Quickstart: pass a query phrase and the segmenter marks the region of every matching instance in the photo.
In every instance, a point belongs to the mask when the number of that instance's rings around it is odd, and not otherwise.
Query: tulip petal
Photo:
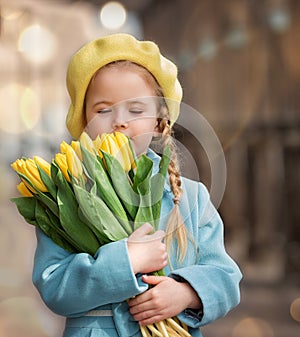
[[[80,142],[78,141],[72,141],[71,144],[71,146],[74,150],[76,154],[80,160],[81,162],[82,160],[82,156],[80,146]]]
[[[62,153],[57,153],[55,157],[55,161],[58,167],[61,171],[63,174],[65,178],[68,182],[71,182],[68,172],[68,169],[66,155]]]
[[[49,163],[49,174],[44,171],[39,165],[37,162],[36,164],[39,171],[40,176],[43,183],[46,187],[47,190],[56,201],[56,187],[52,179],[51,178],[51,166]]]
[[[17,187],[18,190],[21,194],[22,195],[25,197],[31,197],[34,195],[31,192],[26,186],[24,182],[22,182],[18,184]]]
[[[77,156],[74,150],[71,146],[68,146],[66,150],[66,160],[68,168],[68,169],[73,177],[78,178],[83,175],[83,171],[81,162]]]
[[[48,192],[47,188],[41,179],[41,177],[38,169],[33,159],[28,159],[27,161],[26,159],[26,164],[23,168],[23,171],[25,175],[31,182],[34,187],[35,188],[40,191],[43,192]]]
[[[131,168],[131,158],[130,154],[131,150],[129,147],[129,142],[127,137],[123,134],[119,132],[116,132],[115,134],[115,138],[119,148],[119,152],[117,158],[121,163],[125,171],[128,172]],[[118,157],[122,157],[122,163],[121,161]]]
[[[36,165],[36,166],[40,166],[41,169],[45,172],[46,172],[49,177],[50,177],[50,166],[51,166],[47,161],[42,158],[38,156],[34,156],[34,161]]]
[[[96,151],[95,147],[93,142],[86,132],[83,132],[81,135],[79,140],[81,145],[85,147],[88,151],[95,155]]]

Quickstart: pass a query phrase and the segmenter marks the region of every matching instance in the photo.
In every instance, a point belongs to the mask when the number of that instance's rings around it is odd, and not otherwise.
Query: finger
[[[148,284],[152,285],[156,285],[166,280],[168,278],[165,276],[161,276],[147,275],[143,275],[142,278],[143,281]]]
[[[136,319],[137,318],[139,318],[139,316],[137,315],[134,317],[138,322],[139,320],[139,324],[143,326],[155,323],[162,321],[165,317],[162,315],[152,314],[145,318]]]
[[[134,306],[139,305],[150,300],[151,298],[151,294],[147,291],[145,291],[145,292],[139,295],[135,296],[135,297],[128,300],[128,304],[130,307]]]
[[[165,232],[162,230],[157,230],[156,232],[150,235],[149,234],[149,239],[157,240],[158,239],[163,240],[165,236]]]
[[[132,240],[141,238],[146,235],[150,233],[152,231],[153,227],[148,223],[144,223],[144,224],[134,231],[130,236],[128,240],[128,241],[132,241]]]
[[[141,313],[145,313],[147,311],[152,309],[153,308],[153,304],[152,306],[151,301],[145,301],[145,302],[137,304],[138,305],[129,305],[129,310],[132,315],[136,315]]]

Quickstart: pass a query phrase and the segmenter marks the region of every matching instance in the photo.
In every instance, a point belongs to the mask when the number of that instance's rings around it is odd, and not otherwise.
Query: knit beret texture
[[[128,60],[144,67],[153,75],[161,88],[168,107],[171,125],[173,125],[178,117],[182,95],[182,89],[177,77],[177,67],[169,60],[160,54],[158,46],[154,42],[136,40],[133,36],[126,34],[113,34],[92,41],[85,45],[71,58],[67,72],[67,87],[71,100],[70,106],[66,121],[67,128],[73,137],[77,139],[85,128],[84,107],[84,102],[86,93],[89,83],[96,71],[106,65],[115,61]]]

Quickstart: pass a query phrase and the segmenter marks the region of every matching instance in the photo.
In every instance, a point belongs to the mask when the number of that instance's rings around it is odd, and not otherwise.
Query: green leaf
[[[35,193],[35,197],[39,200],[47,207],[57,216],[59,216],[59,209],[57,203],[50,198],[47,194],[39,191],[38,190],[36,195]]]
[[[150,181],[151,176],[149,176],[141,182],[138,186],[137,188],[140,196],[140,203],[139,207],[134,223],[134,229],[136,229],[142,225],[143,223],[147,222],[153,225],[152,202],[151,194]]]
[[[56,187],[53,181],[43,169],[36,163],[38,169],[40,174],[41,179],[44,184],[47,188],[50,194],[53,198],[55,201],[56,199]]]
[[[57,201],[59,209],[59,216],[61,224],[65,231],[78,245],[81,249],[81,251],[86,252],[92,255],[96,252],[99,247],[99,243],[97,239],[89,227],[84,224],[79,218],[78,213],[78,204],[76,200],[75,196],[71,188],[68,183],[65,179],[61,171],[58,171],[56,178],[56,185],[58,186],[57,197]]]
[[[153,163],[151,159],[144,155],[143,155],[138,159],[136,173],[133,184],[133,189],[139,194],[140,200],[139,206],[134,222],[134,229],[136,229],[146,222],[153,224],[153,217],[152,213],[150,180],[152,175]]]
[[[59,168],[57,164],[53,161],[51,164],[50,170],[51,176],[52,181],[55,183],[57,174],[60,169]]]
[[[97,196],[90,193],[79,186],[74,185],[74,189],[79,205],[82,214],[86,220],[90,227],[97,237],[106,242],[116,241],[128,237],[128,234],[123,227],[101,198]]]
[[[101,231],[94,228],[94,223],[91,223],[89,219],[85,216],[81,208],[79,208],[78,211],[78,215],[81,220],[88,225],[91,230],[93,231],[97,238],[101,246],[110,242],[112,242],[111,241],[104,232]]]
[[[135,218],[138,209],[139,201],[139,196],[133,189],[129,181],[129,178],[119,161],[114,157],[106,152],[102,151],[107,166],[107,170],[111,179],[114,188],[119,198],[125,207],[130,216],[132,220]]]
[[[148,222],[154,226],[154,230],[157,230],[160,218],[161,206],[165,182],[166,177],[171,156],[171,150],[169,146],[165,146],[162,157],[159,164],[159,168],[158,172],[152,176],[152,169],[153,163],[151,159],[145,156],[140,158],[137,164],[137,170],[134,182],[134,188],[137,189],[141,199],[140,205],[135,219],[134,228],[136,229],[145,222]]]
[[[36,189],[29,179],[24,175],[23,174],[18,172],[18,175],[30,185],[36,192],[34,196],[36,198],[42,202],[46,207],[49,207],[54,214],[58,215],[58,208],[56,202],[47,195],[47,191],[46,193],[40,191]]]
[[[136,192],[138,192],[138,185],[146,179],[150,177],[152,173],[153,165],[153,164],[152,160],[145,155],[143,155],[138,159],[137,164],[137,166],[136,171],[133,182],[133,190]]]
[[[82,154],[82,158],[83,166],[86,172],[93,181],[97,172],[97,170],[100,168],[97,166],[101,165],[98,161],[96,155],[93,154],[88,151],[85,147],[80,144],[81,152]]]
[[[166,176],[168,169],[169,164],[171,159],[171,155],[172,153],[171,149],[169,145],[167,145],[164,149],[160,162],[159,167],[159,172],[164,176]]]
[[[131,233],[132,229],[125,210],[118,196],[115,191],[111,181],[109,178],[107,173],[102,164],[98,161],[97,157],[90,153],[85,147],[81,146],[82,155],[83,159],[83,166],[87,171],[92,180],[96,182],[97,187],[98,195],[106,204],[109,208],[122,224],[127,233]]]
[[[150,273],[155,276],[166,276],[165,271],[164,273],[164,269],[161,269],[155,272]]]
[[[36,220],[40,229],[58,245],[64,249],[69,251],[72,252],[76,252],[76,250],[69,242],[65,240],[63,236],[61,236],[59,231],[58,231],[55,226],[54,228],[45,209],[37,202],[36,204],[35,213]]]
[[[75,251],[76,250],[78,252],[82,252],[82,250],[80,246],[78,244],[68,233],[64,231],[63,227],[62,227],[59,219],[48,209],[45,210],[45,211],[49,218],[51,224],[51,228],[54,230],[71,245]]]
[[[34,197],[20,197],[16,198],[12,198],[11,201],[15,203],[19,212],[24,218],[26,222],[32,225],[37,226],[36,220],[35,217],[35,209],[37,201]]]
[[[158,174],[152,175],[150,185],[151,183],[152,206],[152,212],[153,216],[154,226],[157,231],[159,223],[161,209],[161,205],[163,196],[165,182],[171,157],[171,150],[169,146],[165,146],[162,157],[160,161]]]

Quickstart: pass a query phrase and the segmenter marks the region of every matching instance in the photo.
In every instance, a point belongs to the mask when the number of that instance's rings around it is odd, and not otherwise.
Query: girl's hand
[[[186,308],[199,309],[201,308],[201,302],[195,291],[188,283],[182,282],[178,282],[169,277],[161,276],[151,276],[143,275],[143,281],[155,286],[145,292],[128,301],[130,312],[135,320],[139,322],[142,325],[146,325],[155,323],[167,318],[176,316]]]
[[[135,274],[140,273],[150,273],[159,270],[163,268],[167,265],[167,257],[166,246],[162,241],[165,235],[165,232],[160,230],[155,232],[154,234],[149,234],[153,228],[149,223],[146,223],[132,233],[129,237],[127,242],[128,246],[128,252],[132,267]]]

